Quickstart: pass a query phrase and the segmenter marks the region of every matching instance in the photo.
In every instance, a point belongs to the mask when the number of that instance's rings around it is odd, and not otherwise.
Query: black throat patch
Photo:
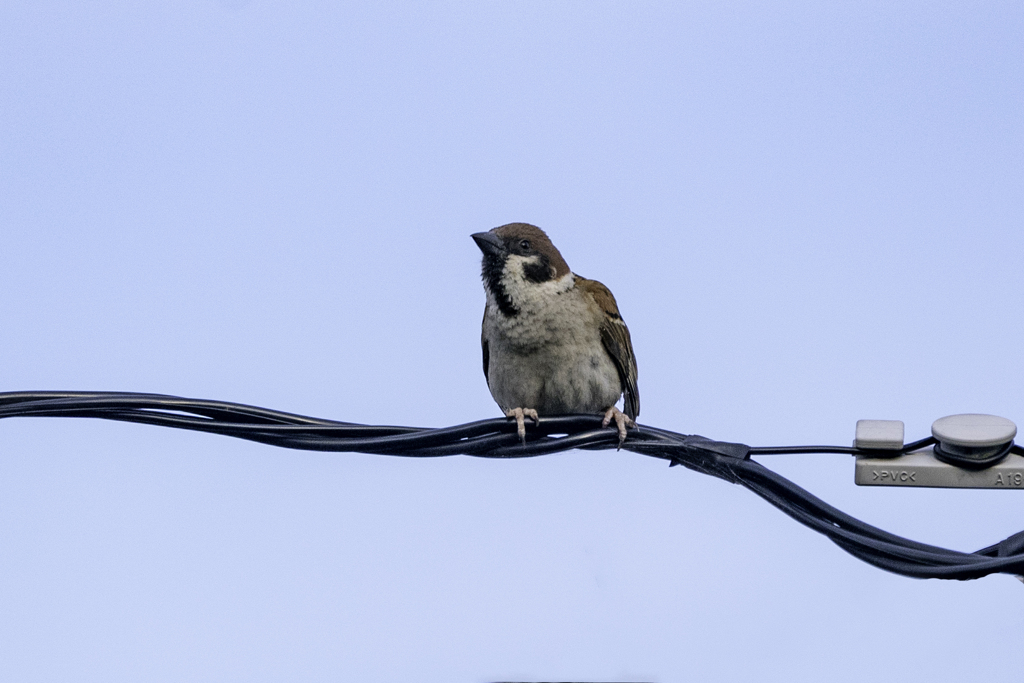
[[[519,310],[513,303],[501,281],[507,258],[485,253],[482,263],[482,278],[487,289],[492,293],[496,300],[500,311],[507,317],[513,317],[519,314]]]

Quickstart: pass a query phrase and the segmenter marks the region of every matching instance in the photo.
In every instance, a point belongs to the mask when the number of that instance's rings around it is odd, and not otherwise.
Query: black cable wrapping
[[[575,449],[606,449],[620,447],[615,430],[601,427],[601,416],[579,415],[543,417],[538,425],[529,424],[526,444],[519,442],[514,421],[498,418],[438,429],[397,426],[376,426],[333,421],[234,403],[152,394],[112,392],[45,392],[0,392],[0,417],[82,417],[141,423],[218,434],[291,449],[362,453],[414,457],[441,457],[455,455],[495,458],[535,457]],[[909,577],[968,580],[995,573],[1024,574],[1024,531],[974,553],[954,551],[902,538],[847,515],[749,457],[782,453],[858,453],[858,449],[832,446],[809,446],[757,448],[639,425],[620,448],[659,459],[746,487],[800,523],[824,535],[853,556],[882,569]],[[902,454],[935,443],[931,438],[905,445]]]

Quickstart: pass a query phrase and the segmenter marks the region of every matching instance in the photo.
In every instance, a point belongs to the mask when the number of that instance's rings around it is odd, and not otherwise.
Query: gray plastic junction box
[[[901,421],[879,420],[862,420],[857,423],[854,447],[874,452],[856,455],[855,484],[865,486],[886,486],[956,488],[1024,489],[1024,457],[1010,452],[992,466],[974,469],[947,464],[938,459],[932,445],[900,456],[898,452],[903,446],[904,426]],[[1009,448],[1017,431],[1014,423],[1008,419],[989,415],[967,414],[944,417],[934,422],[932,428],[940,453],[951,454],[965,462],[984,462]]]

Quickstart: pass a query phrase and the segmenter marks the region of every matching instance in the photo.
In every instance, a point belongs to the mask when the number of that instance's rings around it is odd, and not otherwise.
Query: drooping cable
[[[619,447],[616,431],[601,427],[599,416],[577,415],[546,417],[528,429],[527,443],[520,443],[514,422],[504,419],[490,419],[444,428],[363,425],[321,419],[234,403],[151,394],[108,392],[46,392],[0,392],[0,417],[81,417],[141,423],[218,434],[291,449],[366,453],[411,457],[437,457],[462,454],[476,457],[505,458],[533,457],[574,449],[606,449]],[[631,431],[622,448],[743,485],[797,521],[826,536],[855,557],[888,571],[916,578],[973,579],[995,573],[1024,574],[1024,531],[972,554],[920,543],[891,534],[847,515],[754,460],[750,456],[790,453],[858,453],[858,449],[838,446],[752,447],[642,425]],[[906,445],[900,452],[907,453],[934,443],[931,437]]]

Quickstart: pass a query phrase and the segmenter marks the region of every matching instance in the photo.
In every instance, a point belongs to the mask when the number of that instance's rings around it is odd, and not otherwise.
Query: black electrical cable
[[[292,449],[357,452],[412,457],[439,457],[459,454],[495,458],[533,457],[573,449],[605,449],[619,447],[616,431],[601,427],[601,416],[577,415],[543,417],[539,425],[530,425],[525,445],[517,437],[515,422],[494,418],[440,429],[364,425],[320,419],[234,403],[151,394],[108,392],[50,392],[0,392],[0,417],[84,417],[140,423],[219,434]],[[749,458],[753,455],[808,453],[866,453],[856,448],[828,446],[770,447],[756,448],[641,425],[630,433],[622,448],[743,485],[797,521],[826,536],[855,557],[888,571],[916,578],[973,579],[995,573],[1024,574],[1024,531],[972,554],[950,550],[905,539],[872,526],[839,511],[773,471]],[[891,457],[936,443],[930,437],[884,453]],[[1024,454],[1021,448],[1013,445],[1012,452]]]

